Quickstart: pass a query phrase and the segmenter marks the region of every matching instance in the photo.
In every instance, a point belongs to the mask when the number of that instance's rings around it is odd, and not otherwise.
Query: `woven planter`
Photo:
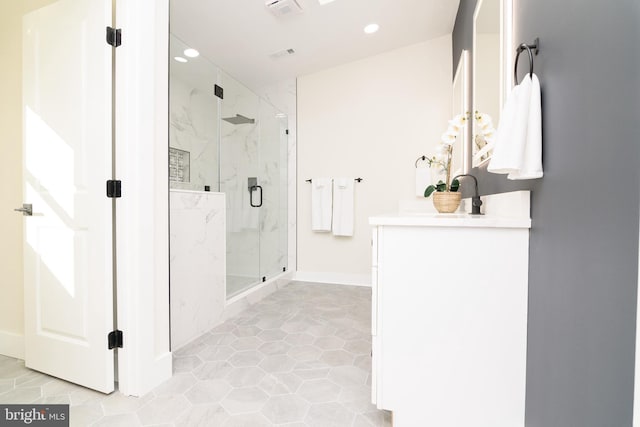
[[[458,208],[460,204],[462,195],[461,192],[434,192],[432,195],[433,199],[433,203],[436,209],[440,213],[451,213],[455,212]]]

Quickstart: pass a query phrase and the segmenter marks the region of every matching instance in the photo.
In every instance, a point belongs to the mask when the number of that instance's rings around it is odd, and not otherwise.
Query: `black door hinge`
[[[289,136],[289,131],[287,128],[285,132],[287,136],[288,134]]]
[[[111,331],[108,335],[108,349],[110,350],[116,348],[123,348],[123,332],[119,330]]]
[[[106,183],[106,193],[108,198],[120,198],[121,196],[121,181],[117,180],[108,180]]]
[[[121,29],[115,29],[111,27],[106,27],[106,40],[108,44],[114,47],[117,47],[121,45],[121,41],[122,37],[121,33]]]
[[[214,87],[214,95],[221,99],[224,99],[224,89],[220,86],[216,84]]]

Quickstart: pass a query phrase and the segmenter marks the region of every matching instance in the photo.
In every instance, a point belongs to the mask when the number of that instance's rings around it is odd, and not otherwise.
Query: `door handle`
[[[32,204],[28,204],[24,203],[22,208],[17,208],[13,211],[22,212],[23,216],[31,216],[33,215]]]
[[[255,185],[251,187],[250,188],[250,203],[251,207],[261,207],[263,202],[263,188],[259,185]],[[254,204],[253,201],[253,197],[254,191],[257,189],[261,190],[260,191],[260,200],[259,204]]]

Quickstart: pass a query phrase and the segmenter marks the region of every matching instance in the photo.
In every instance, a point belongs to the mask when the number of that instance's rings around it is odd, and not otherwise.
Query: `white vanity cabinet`
[[[369,220],[373,227],[372,292],[372,401],[379,408],[393,411],[394,427],[482,427],[505,427],[524,426],[525,397],[529,218],[527,205],[527,216],[522,218],[476,217],[431,214],[378,216]]]

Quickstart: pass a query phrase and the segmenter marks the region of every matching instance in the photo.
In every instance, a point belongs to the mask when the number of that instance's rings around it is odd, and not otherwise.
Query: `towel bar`
[[[362,178],[355,178],[354,181],[357,181],[359,183],[364,179]],[[306,179],[305,182],[310,183],[312,182],[312,179]]]
[[[532,51],[533,49],[536,56],[539,52],[539,38],[536,38],[533,44],[529,44],[524,43],[520,44],[516,50],[517,53],[516,56],[514,68],[514,84],[518,86],[517,72],[518,62],[520,54],[525,50],[527,51],[529,57],[530,69],[529,73],[531,78],[533,75],[533,56]]]

